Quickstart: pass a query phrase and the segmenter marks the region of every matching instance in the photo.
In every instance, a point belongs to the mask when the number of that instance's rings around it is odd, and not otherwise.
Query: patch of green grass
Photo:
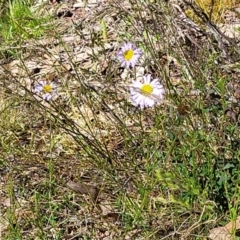
[[[1,30],[3,38],[7,40],[12,40],[16,38],[20,38],[24,39],[35,38],[41,36],[46,30],[46,24],[50,19],[49,17],[45,17],[39,16],[35,13],[31,11],[31,9],[30,5],[18,0],[16,0],[9,3],[9,8],[8,10],[3,17],[1,23]]]
[[[33,11],[31,7],[31,3],[26,1],[17,0],[13,0],[8,2],[5,7],[5,11],[1,15],[0,25],[1,37],[3,42],[6,47],[10,45],[15,47],[17,43],[22,44],[25,40],[32,39],[36,39],[42,36],[48,32],[50,28],[51,16],[43,16],[38,14],[37,11]],[[5,55],[14,55],[14,50],[7,49]]]

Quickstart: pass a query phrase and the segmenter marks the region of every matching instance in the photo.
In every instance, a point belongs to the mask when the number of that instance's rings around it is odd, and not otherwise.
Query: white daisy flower
[[[57,94],[57,86],[53,83],[47,83],[49,82],[42,80],[44,81],[41,81],[37,84],[35,86],[34,92],[42,96],[42,98],[46,101],[48,101],[52,99],[52,97],[56,96]]]
[[[133,67],[135,66],[138,60],[142,54],[142,50],[139,48],[138,48],[133,44],[129,42],[130,43],[126,43],[122,46],[117,55],[117,57],[120,62],[122,67],[124,67],[129,68],[130,66]]]
[[[151,75],[150,74],[143,76],[143,83],[139,80],[134,80],[130,86],[130,100],[134,106],[138,106],[142,109],[144,109],[144,107],[152,107],[156,104],[161,104],[162,101],[164,97],[165,91],[163,87],[164,86],[160,84],[159,79],[155,79],[151,81]]]

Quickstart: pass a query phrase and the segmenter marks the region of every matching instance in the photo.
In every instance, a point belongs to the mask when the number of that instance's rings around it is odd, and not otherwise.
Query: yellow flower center
[[[43,88],[44,92],[47,93],[51,93],[52,91],[52,86],[50,85],[44,85]]]
[[[141,88],[141,92],[142,94],[147,96],[151,95],[153,91],[153,87],[149,84],[144,84]]]
[[[134,54],[134,51],[130,49],[130,50],[125,51],[123,55],[125,60],[129,61],[130,60],[131,60]]]

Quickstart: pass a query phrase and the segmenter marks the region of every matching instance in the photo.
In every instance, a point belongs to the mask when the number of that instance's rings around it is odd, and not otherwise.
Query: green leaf
[[[235,167],[233,164],[229,163],[227,163],[223,169],[224,170]]]

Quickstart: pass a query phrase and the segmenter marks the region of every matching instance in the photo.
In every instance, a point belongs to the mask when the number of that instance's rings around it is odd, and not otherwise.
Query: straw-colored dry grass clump
[[[224,14],[226,11],[227,10],[232,8],[240,1],[234,0],[195,0],[196,4],[203,10],[212,21],[217,23],[220,22],[224,22]],[[200,21],[196,15],[195,15],[191,9],[187,9],[186,12],[187,15],[193,20],[197,22],[199,22]]]

